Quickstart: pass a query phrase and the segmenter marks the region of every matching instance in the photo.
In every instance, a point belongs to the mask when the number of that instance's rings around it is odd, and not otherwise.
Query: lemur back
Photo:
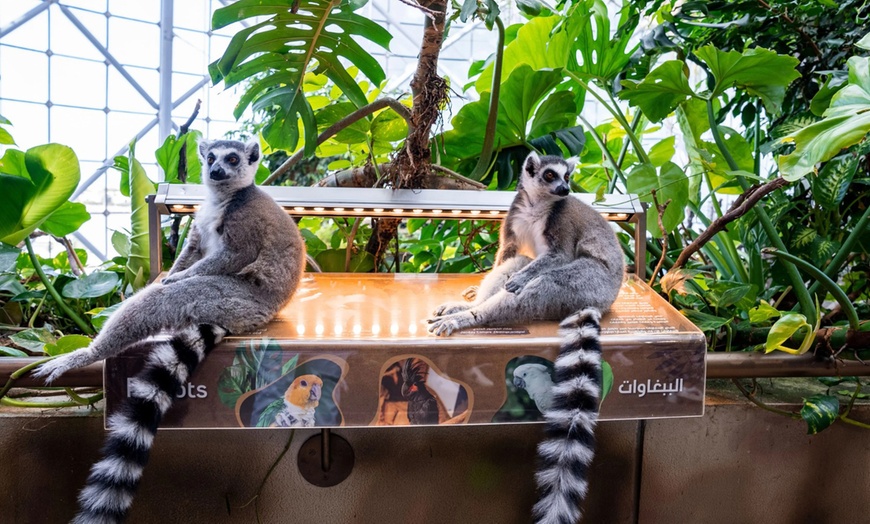
[[[500,232],[500,244],[494,267],[475,292],[466,292],[473,302],[451,302],[438,307],[428,329],[437,335],[448,336],[461,329],[480,326],[528,323],[535,320],[560,320],[561,348],[556,361],[552,403],[541,407],[547,423],[547,439],[538,447],[540,466],[536,476],[541,496],[532,513],[537,523],[574,523],[581,517],[580,506],[587,490],[587,470],[594,454],[594,429],[597,419],[601,379],[601,350],[599,338],[599,319],[615,301],[623,280],[624,264],[622,250],[608,223],[594,209],[569,195],[569,178],[575,166],[574,161],[552,156],[540,157],[533,152],[525,160],[517,193]]]
[[[110,420],[110,435],[103,460],[95,465],[80,498],[82,511],[76,518],[76,523],[119,522],[125,518],[161,417],[171,405],[176,384],[184,382],[204,356],[225,333],[239,334],[256,329],[271,319],[291,297],[298,285],[305,265],[305,245],[293,220],[264,192],[253,184],[260,158],[258,142],[246,144],[236,141],[200,141],[199,148],[208,197],[198,212],[187,241],[166,278],[145,288],[128,299],[110,318],[90,346],[50,361],[40,367],[36,374],[50,382],[65,372],[117,354],[160,334],[170,334],[169,343],[154,343],[144,369],[136,378],[130,401],[121,415]],[[130,452],[138,458],[136,464],[129,464]]]

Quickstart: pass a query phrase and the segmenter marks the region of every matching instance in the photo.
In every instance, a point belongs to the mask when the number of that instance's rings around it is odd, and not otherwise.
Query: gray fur
[[[166,278],[147,287],[131,297],[113,314],[90,346],[52,360],[38,368],[36,374],[50,382],[70,369],[81,367],[120,353],[132,344],[166,331],[174,332],[192,325],[207,324],[221,327],[234,334],[248,332],[265,324],[290,298],[299,283],[305,262],[305,245],[295,223],[267,194],[253,184],[260,158],[258,142],[203,141],[198,145],[203,164],[202,178],[209,191],[207,200],[197,212],[195,222],[182,251]]]
[[[570,196],[568,181],[574,167],[574,161],[552,156],[539,157],[533,151],[525,161],[517,195],[501,229],[500,244],[495,267],[484,279],[471,302],[450,302],[436,309],[434,318],[430,319],[429,331],[439,335],[449,335],[459,330],[481,326],[525,323],[536,320],[559,320],[584,308],[592,307],[606,313],[618,294],[624,275],[623,254],[614,233],[605,219],[591,207]]]

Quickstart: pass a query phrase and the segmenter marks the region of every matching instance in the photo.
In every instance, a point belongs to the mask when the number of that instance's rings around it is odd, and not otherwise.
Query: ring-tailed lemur
[[[198,144],[208,196],[198,212],[186,244],[166,278],[143,289],[122,303],[89,347],[52,360],[39,367],[36,373],[50,382],[65,372],[117,354],[133,345],[165,332],[172,335],[168,343],[157,343],[149,354],[144,370],[136,376],[129,393],[130,401],[123,411],[109,420],[109,437],[104,459],[95,465],[79,498],[81,510],[74,523],[117,522],[123,520],[130,506],[161,417],[168,410],[180,384],[186,382],[196,366],[224,333],[244,333],[267,323],[291,297],[299,282],[305,265],[305,245],[294,222],[271,197],[254,185],[254,176],[261,157],[258,142],[202,141]]]
[[[451,302],[437,308],[429,330],[438,335],[449,335],[461,329],[486,325],[523,323],[535,320],[563,320],[560,326],[561,346],[555,369],[554,393],[551,406],[544,411],[548,438],[538,448],[541,467],[536,476],[542,496],[533,510],[538,523],[576,522],[581,516],[580,506],[587,489],[586,473],[594,453],[594,428],[597,418],[601,379],[601,349],[598,335],[600,315],[608,310],[617,297],[624,275],[623,255],[617,239],[609,225],[594,209],[569,195],[569,179],[576,162],[553,156],[540,157],[532,151],[524,163],[518,190],[502,228],[495,268],[484,278],[471,303]]]

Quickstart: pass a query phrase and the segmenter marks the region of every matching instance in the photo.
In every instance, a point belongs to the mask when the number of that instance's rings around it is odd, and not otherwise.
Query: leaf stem
[[[25,237],[25,243],[31,262],[36,272],[43,284],[66,315],[87,335],[94,335],[93,329],[76,314],[68,305],[59,294],[43,271],[38,259],[35,254],[29,237]]]
[[[618,106],[614,108],[602,97],[595,91],[590,88],[590,85],[574,73],[568,70],[564,70],[564,73],[595,97],[602,106],[610,112],[623,128],[633,145],[638,156],[643,163],[651,163],[643,147],[622,113],[619,111]]]
[[[797,413],[787,411],[774,408],[755,398],[754,394],[745,389],[738,379],[732,379],[732,381],[744,396],[751,402],[757,406],[765,410],[797,420],[801,419],[800,415]]]
[[[840,286],[838,285],[820,270],[808,262],[793,255],[778,250],[773,248],[766,248],[762,252],[769,253],[774,255],[784,261],[790,262],[807,273],[812,277],[829,292],[839,304],[848,318],[851,330],[859,330],[859,319],[857,311],[849,298]]]
[[[495,20],[498,36],[493,73],[490,95],[489,109],[482,149],[477,163],[469,177],[478,180],[482,179],[490,167],[496,131],[498,113],[504,49],[505,29],[500,17],[496,16]]]
[[[795,291],[803,313],[810,324],[814,324],[817,317],[817,313],[807,288],[795,266],[789,262],[783,260],[783,265]],[[739,167],[726,145],[721,135],[715,116],[712,99],[708,99],[706,103],[710,128],[715,142],[732,171],[738,171]],[[760,201],[754,204],[753,208],[772,245],[783,252],[788,252],[773,223]],[[741,175],[734,175],[745,193],[750,188],[749,183]]]

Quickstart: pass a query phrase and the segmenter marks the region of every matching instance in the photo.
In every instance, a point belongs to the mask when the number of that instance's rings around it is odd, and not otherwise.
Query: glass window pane
[[[71,147],[75,152],[80,160],[103,161],[106,157],[105,113],[102,111],[55,106],[51,108],[50,120],[51,118],[50,140]]]
[[[107,66],[101,62],[54,56],[51,60],[51,99],[53,104],[62,104],[103,109],[106,104],[106,82]]]
[[[48,57],[45,53],[25,50],[0,45],[0,98],[8,98],[39,102],[46,102],[48,98]]]

